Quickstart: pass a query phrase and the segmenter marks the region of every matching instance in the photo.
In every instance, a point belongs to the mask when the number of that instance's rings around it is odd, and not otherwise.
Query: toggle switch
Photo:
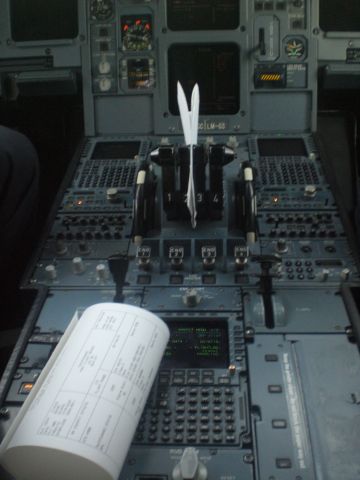
[[[203,268],[206,270],[213,270],[215,266],[216,258],[217,255],[216,246],[211,245],[209,246],[203,246],[201,249],[201,255],[203,264]]]
[[[147,246],[139,246],[137,249],[136,257],[139,268],[143,270],[150,270],[151,266],[151,247]]]
[[[248,246],[244,244],[245,245],[236,245],[234,249],[235,265],[237,270],[241,270],[245,268],[247,264],[249,255],[249,248]]]
[[[183,268],[184,248],[183,246],[171,246],[169,249],[169,257],[171,265],[172,270],[180,270]]]

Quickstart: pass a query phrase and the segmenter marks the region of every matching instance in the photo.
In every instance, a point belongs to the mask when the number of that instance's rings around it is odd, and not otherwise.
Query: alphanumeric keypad
[[[167,444],[177,444],[238,445],[241,431],[244,427],[244,422],[240,417],[239,407],[240,403],[239,398],[240,393],[238,386],[215,384],[213,376],[209,373],[204,377],[210,379],[208,384],[199,384],[203,373],[189,370],[180,370],[170,376],[159,374],[158,385],[141,418],[134,439],[134,443]]]

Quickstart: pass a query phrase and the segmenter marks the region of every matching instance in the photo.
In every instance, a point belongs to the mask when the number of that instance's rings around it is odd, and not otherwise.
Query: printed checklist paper
[[[97,479],[117,479],[119,474],[167,344],[169,332],[164,322],[152,313],[142,309],[122,304],[108,303],[94,305],[86,310],[79,320],[73,320],[1,445],[1,463],[18,480],[39,479]]]

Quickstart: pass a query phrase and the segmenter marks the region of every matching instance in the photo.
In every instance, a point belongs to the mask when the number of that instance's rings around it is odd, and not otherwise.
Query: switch
[[[241,270],[244,269],[247,264],[249,255],[249,247],[245,244],[241,245],[236,245],[234,249],[235,265],[237,270]]]
[[[216,246],[203,246],[201,249],[201,255],[204,269],[206,270],[210,270],[214,269],[217,255]]]
[[[341,271],[340,276],[341,280],[345,281],[349,280],[351,271],[350,270],[349,268],[345,268]]]
[[[137,251],[136,256],[139,268],[146,271],[146,270],[150,270],[151,266],[151,247],[147,246],[141,246],[137,248]]]
[[[170,261],[172,270],[180,270],[183,268],[184,248],[183,246],[171,246],[169,249],[169,254],[168,254]]]
[[[324,268],[318,275],[318,279],[323,282],[326,282],[328,280],[330,272],[329,270]]]

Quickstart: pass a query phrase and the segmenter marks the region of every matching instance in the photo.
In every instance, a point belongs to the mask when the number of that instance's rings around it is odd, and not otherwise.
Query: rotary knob
[[[198,292],[195,288],[188,288],[190,289],[186,290],[185,294],[183,297],[183,303],[188,307],[195,307],[200,303],[201,299],[201,297]]]
[[[57,277],[57,271],[55,265],[51,264],[52,265],[47,265],[45,268],[46,277],[50,280],[55,280]]]
[[[305,197],[312,198],[316,196],[317,190],[317,189],[315,185],[306,185],[304,191],[304,195]]]
[[[276,251],[279,253],[286,253],[288,250],[288,245],[285,239],[283,238],[281,238],[277,241],[276,246]]]
[[[101,263],[96,266],[96,272],[97,278],[99,281],[103,281],[107,280],[107,272],[106,265]]]
[[[85,266],[83,261],[81,257],[74,257],[72,261],[73,272],[78,275],[82,274],[85,270]]]
[[[110,72],[111,68],[111,67],[110,63],[107,60],[103,60],[99,63],[98,68],[100,73],[103,74],[108,74]]]
[[[110,79],[106,77],[104,77],[99,80],[99,87],[100,91],[105,92],[109,91],[111,89],[112,85],[112,83]]]

